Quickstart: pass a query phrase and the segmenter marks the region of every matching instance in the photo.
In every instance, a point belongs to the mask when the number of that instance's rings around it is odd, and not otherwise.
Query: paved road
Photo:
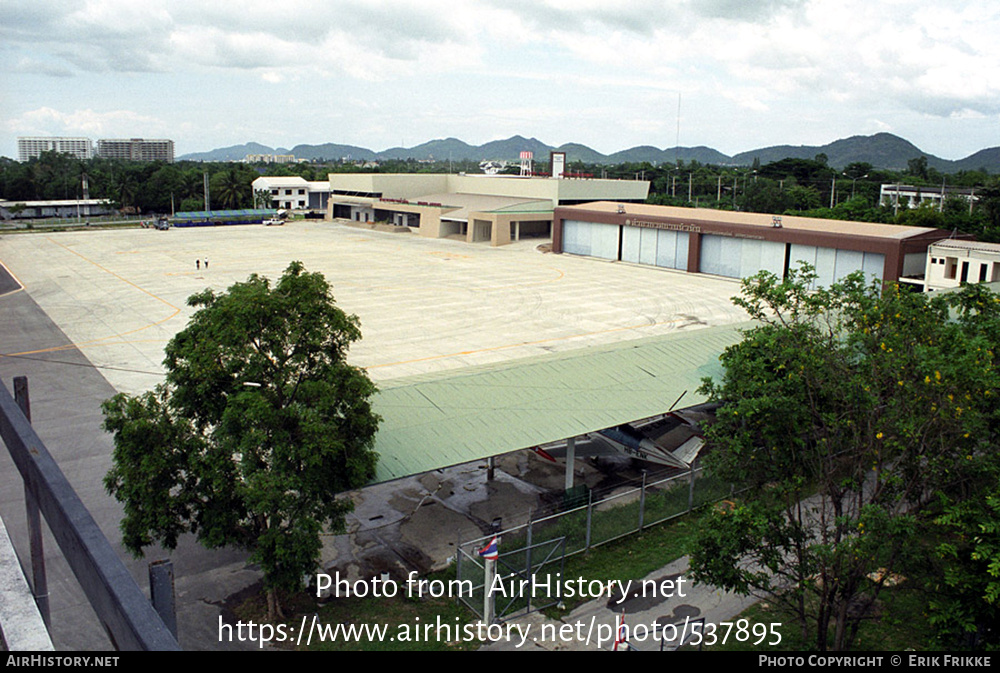
[[[148,595],[147,561],[166,556],[161,550],[151,550],[147,560],[133,560],[120,545],[117,527],[121,514],[120,505],[104,492],[101,480],[109,467],[112,445],[110,436],[101,429],[100,403],[117,392],[79,351],[37,305],[25,291],[0,296],[0,353],[37,352],[16,357],[0,357],[0,380],[11,391],[14,376],[28,376],[33,426],[138,583]],[[258,574],[246,569],[242,553],[205,550],[186,539],[173,554],[179,610],[178,622],[184,625],[179,642],[184,649],[227,649],[238,645],[219,644],[215,630],[222,598],[258,579]],[[108,650],[111,646],[51,536],[46,532],[46,560],[52,608],[53,642],[59,650]],[[22,484],[8,453],[0,449],[0,511],[24,566],[27,547]]]
[[[20,284],[0,262],[0,296],[4,295],[22,288]]]

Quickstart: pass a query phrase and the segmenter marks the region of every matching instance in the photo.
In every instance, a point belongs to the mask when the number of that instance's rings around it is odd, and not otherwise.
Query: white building
[[[79,159],[85,160],[93,158],[93,147],[90,139],[77,137],[18,137],[18,161],[23,162],[38,158],[44,152],[53,152],[69,154]]]
[[[922,187],[898,184],[882,184],[880,192],[880,205],[888,206],[916,208],[925,203],[940,208],[942,204],[942,200],[950,197],[963,198],[971,204],[978,200],[974,190],[968,189],[941,187]]]
[[[243,160],[244,163],[276,163],[280,164],[291,163],[295,163],[299,160],[294,155],[288,154],[284,155],[274,154],[246,154]]]
[[[70,218],[79,217],[83,218],[110,214],[114,212],[114,206],[106,199],[67,199],[65,200],[9,201],[0,200],[0,220],[5,220],[47,218]]]
[[[174,141],[167,139],[149,139],[133,138],[131,139],[98,139],[97,144],[97,155],[103,158],[139,161],[157,161],[174,162]]]
[[[1000,244],[965,240],[945,239],[932,244],[928,249],[925,277],[925,286],[927,291],[931,291],[958,287],[963,283],[994,282],[1000,281]]]
[[[325,181],[310,182],[299,176],[262,176],[253,181],[252,187],[254,195],[263,190],[270,194],[271,203],[263,204],[257,203],[256,207],[269,207],[289,209],[326,211],[330,192],[330,183]]]

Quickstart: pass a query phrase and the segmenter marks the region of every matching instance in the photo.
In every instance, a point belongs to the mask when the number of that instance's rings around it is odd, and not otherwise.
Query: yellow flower
[[[882,432],[878,432],[876,436],[877,439],[881,439],[883,438],[883,434]]]

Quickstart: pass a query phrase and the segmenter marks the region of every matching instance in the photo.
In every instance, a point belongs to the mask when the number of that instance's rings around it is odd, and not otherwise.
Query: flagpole
[[[485,561],[485,575],[483,622],[488,625],[493,623],[495,607],[494,606],[494,598],[491,589],[493,584],[496,566],[496,560],[488,557]]]
[[[486,546],[479,551],[479,556],[483,558],[485,562],[484,569],[484,600],[483,619],[484,623],[488,625],[492,624],[495,616],[494,598],[491,590],[496,572],[496,565],[499,555],[498,547],[500,539],[498,536],[494,536]]]

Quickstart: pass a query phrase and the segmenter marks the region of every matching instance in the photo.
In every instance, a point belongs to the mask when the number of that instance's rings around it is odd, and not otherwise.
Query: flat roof
[[[75,206],[80,205],[111,205],[111,200],[104,198],[93,198],[91,199],[73,199],[51,200],[26,201],[6,200],[0,200],[0,207],[8,208],[17,205],[22,205],[28,208],[43,207]]]
[[[741,339],[741,329],[751,326],[748,322],[693,330],[556,354],[537,356],[507,363],[480,366],[381,382],[372,408],[384,418],[374,441],[380,456],[376,479],[380,482],[455,465],[584,434],[666,412],[674,405],[681,409],[706,401],[697,391],[703,378],[722,375],[719,357],[723,350]]]
[[[427,203],[439,203],[446,207],[457,208],[446,213],[441,219],[456,220],[468,220],[470,212],[512,212],[529,207],[535,210],[551,213],[554,207],[551,201],[532,198],[500,196],[464,193],[442,193],[422,196],[411,200],[411,206],[415,200]],[[384,207],[391,210],[391,202]]]
[[[944,231],[933,228],[792,216],[680,207],[630,203],[626,204],[610,201],[600,201],[584,204],[559,207],[564,210],[585,212],[618,213],[621,206],[625,208],[625,217],[634,216],[670,219],[692,224],[711,223],[756,227],[774,229],[773,217],[780,217],[782,229],[801,232],[835,234],[883,239],[902,240],[935,233],[946,235]]]
[[[945,239],[931,244],[936,248],[949,248],[961,250],[974,250],[993,253],[1000,253],[1000,244],[996,243],[955,239]]]

